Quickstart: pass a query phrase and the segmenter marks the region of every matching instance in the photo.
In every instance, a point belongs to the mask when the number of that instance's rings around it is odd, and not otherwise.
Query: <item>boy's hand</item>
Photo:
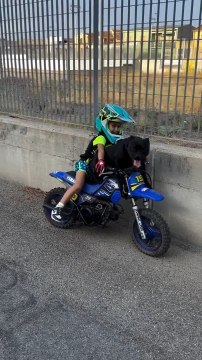
[[[96,172],[99,174],[103,172],[105,168],[105,161],[103,160],[99,160],[96,164]]]

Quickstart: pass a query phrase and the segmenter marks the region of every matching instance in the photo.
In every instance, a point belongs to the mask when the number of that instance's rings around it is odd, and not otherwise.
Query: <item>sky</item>
[[[57,36],[72,37],[76,32],[79,24],[81,34],[85,28],[85,33],[93,32],[93,13],[96,2],[98,3],[99,13],[99,22],[98,26],[105,31],[109,29],[117,28],[130,29],[148,27],[151,23],[153,27],[157,26],[157,21],[161,27],[167,22],[167,26],[174,24],[180,26],[183,18],[183,25],[191,23],[196,27],[202,24],[200,6],[202,0],[104,0],[23,0],[0,0],[0,37],[15,39],[17,33],[24,38],[26,34],[28,38],[33,38],[35,33],[37,38],[47,37],[49,31],[49,36]]]

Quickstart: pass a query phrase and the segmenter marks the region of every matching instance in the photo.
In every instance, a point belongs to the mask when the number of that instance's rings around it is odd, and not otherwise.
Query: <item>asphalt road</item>
[[[131,243],[127,215],[122,220],[104,229],[81,227],[68,230],[56,229],[45,220],[42,209],[43,193],[0,180],[0,225],[0,360],[116,360],[147,360],[151,359],[160,360],[198,360],[202,358],[201,346],[202,278],[201,274],[202,266],[201,255],[202,249],[173,240],[171,247],[166,256],[159,259],[151,258],[139,252]]]

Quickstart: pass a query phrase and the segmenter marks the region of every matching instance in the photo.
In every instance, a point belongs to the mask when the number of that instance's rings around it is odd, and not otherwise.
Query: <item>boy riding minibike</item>
[[[69,188],[67,190],[59,202],[56,206],[51,213],[51,218],[56,221],[61,221],[62,217],[62,211],[64,207],[70,200],[75,193],[79,193],[82,189],[86,180],[87,175],[90,180],[93,176],[93,175],[88,164],[93,157],[97,151],[98,159],[95,168],[95,170],[98,175],[104,171],[105,167],[105,146],[110,146],[111,144],[115,144],[118,140],[123,139],[123,130],[124,124],[134,122],[133,118],[128,114],[128,112],[121,107],[117,105],[113,104],[105,104],[103,108],[99,112],[96,118],[96,128],[98,133],[90,142],[84,154],[80,154],[80,159],[75,164],[76,177],[73,185]],[[137,168],[141,166],[140,162],[137,166]]]

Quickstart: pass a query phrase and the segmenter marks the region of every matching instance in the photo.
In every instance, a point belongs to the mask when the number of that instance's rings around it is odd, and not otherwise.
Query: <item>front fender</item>
[[[144,184],[143,184],[139,186],[132,192],[132,196],[135,197],[142,198],[146,198],[155,201],[160,201],[164,200],[164,196],[160,193],[152,189],[147,188]]]

